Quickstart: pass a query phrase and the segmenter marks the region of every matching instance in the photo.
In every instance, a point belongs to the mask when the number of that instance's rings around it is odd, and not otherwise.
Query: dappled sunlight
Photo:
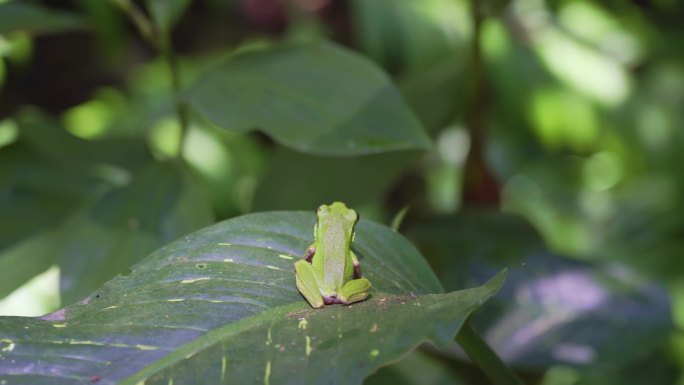
[[[626,65],[633,64],[642,58],[645,53],[643,44],[631,30],[612,15],[601,9],[599,5],[591,2],[574,1],[564,4],[559,11],[558,20],[561,26],[582,42],[586,42],[620,63]]]
[[[599,135],[598,119],[591,103],[574,92],[557,87],[537,90],[534,94],[530,107],[530,121],[542,143],[553,149],[557,149],[567,145],[577,151],[583,151],[593,147]]]
[[[519,2],[514,8],[522,23],[533,33],[531,37],[535,48],[549,70],[568,86],[580,92],[590,98],[607,106],[615,106],[626,99],[630,91],[630,81],[624,69],[619,61],[601,52],[596,48],[586,45],[569,35],[553,23],[550,15],[541,1],[537,0],[525,0]],[[591,14],[596,17],[581,20],[583,25],[590,25],[589,31],[592,31],[591,22],[597,23],[594,29],[598,33],[605,27],[601,25],[605,22],[588,8],[579,8],[575,7],[565,12],[565,19],[571,19],[583,14]]]
[[[204,130],[196,127],[194,127],[188,131],[186,139],[183,146],[183,157],[194,167],[207,176],[213,179],[219,179],[228,174],[232,166],[232,161],[230,153],[227,150],[215,137]]]
[[[584,270],[565,270],[550,276],[543,277],[515,288],[515,298],[521,310],[516,311],[500,323],[489,329],[488,338],[499,346],[499,353],[506,357],[521,355],[547,337],[548,333],[555,332],[560,328],[566,327],[571,322],[595,311],[605,304],[610,294],[602,287]],[[596,358],[593,348],[568,341],[557,345],[554,351],[555,358],[575,364],[588,364]],[[510,322],[524,326],[511,333]],[[535,314],[530,312],[530,306],[538,308]]]
[[[437,152],[438,158],[434,160],[432,166],[427,175],[428,191],[428,201],[434,211],[445,213],[450,213],[455,211],[459,207],[462,193],[463,183],[463,169],[470,146],[470,138],[466,129],[462,127],[450,127],[443,130],[437,140]]]
[[[19,131],[16,122],[12,119],[8,118],[0,121],[0,148],[12,144],[18,137]]]
[[[83,139],[91,139],[99,137],[105,134],[108,125],[113,118],[108,104],[100,100],[91,100],[69,110],[65,113],[64,120],[66,129],[72,134]]]
[[[596,191],[604,191],[613,187],[621,181],[623,177],[623,170],[621,160],[618,156],[611,152],[607,151],[601,151],[590,156],[584,161],[582,170],[585,184],[589,189]]]
[[[39,316],[58,309],[60,302],[60,289],[59,285],[60,275],[60,270],[58,266],[53,266],[44,272],[34,277],[5,297],[0,302],[0,316],[8,315],[23,316]]]
[[[110,87],[106,87],[99,90],[93,99],[71,108],[65,111],[62,116],[62,120],[66,130],[75,136],[88,140],[101,138],[107,136],[121,136],[123,132],[120,128],[122,124],[131,119],[131,110],[129,102],[121,91]]]
[[[168,117],[156,123],[152,128],[149,135],[150,146],[154,154],[161,159],[168,159],[177,157],[180,151],[182,129],[176,118]]]

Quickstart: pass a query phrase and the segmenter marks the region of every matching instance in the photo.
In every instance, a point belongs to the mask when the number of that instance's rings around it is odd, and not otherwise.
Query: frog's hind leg
[[[324,303],[312,265],[304,260],[300,260],[295,263],[296,279],[296,286],[300,292],[313,308],[320,308],[324,306]]]
[[[362,278],[358,279],[355,279],[345,283],[343,287],[339,291],[337,299],[337,303],[341,303],[347,305],[356,302],[363,301],[368,297],[371,284],[366,278]]]

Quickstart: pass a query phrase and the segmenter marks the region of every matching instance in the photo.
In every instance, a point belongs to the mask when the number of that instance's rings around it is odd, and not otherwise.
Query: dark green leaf
[[[57,11],[36,5],[26,1],[9,1],[11,2],[0,3],[0,34],[5,34],[17,31],[23,31],[35,33],[58,32],[68,30],[79,29],[84,28],[85,24],[82,18],[75,14],[68,13],[63,11]]]
[[[215,125],[228,130],[243,132],[255,129],[263,130],[284,145],[303,152],[322,155],[355,155],[407,149],[425,149],[430,147],[430,142],[417,119],[384,73],[363,57],[329,42],[322,42],[282,46],[269,50],[243,53],[216,67],[185,92],[184,96],[199,113]]]
[[[213,384],[220,383],[251,384],[319,383],[360,384],[365,377],[380,367],[396,360],[423,341],[431,340],[440,345],[450,342],[467,316],[495,293],[503,282],[503,273],[478,288],[442,294],[441,285],[415,248],[402,237],[387,227],[363,220],[359,223],[353,247],[361,259],[364,273],[374,284],[369,300],[350,306],[331,306],[318,310],[310,308],[295,288],[293,263],[312,241],[313,213],[291,212],[271,212],[243,216],[220,223],[185,237],[157,251],[123,275],[116,277],[83,301],[42,318],[0,317],[0,378],[9,379],[15,384],[86,384],[94,377],[104,384],[171,383]]]
[[[435,358],[416,350],[407,357],[396,363],[386,367],[382,368],[376,373],[369,377],[364,381],[364,385],[460,385],[465,383],[456,377],[452,370],[442,362]]]
[[[129,267],[160,246],[213,222],[210,204],[192,176],[181,163],[154,163],[141,171],[128,186],[110,191],[88,207],[72,216],[62,227],[53,251],[58,257],[61,269],[61,282],[62,302],[68,304],[80,299],[106,281]]]
[[[339,200],[354,206],[358,206],[379,200],[389,188],[417,157],[415,152],[411,153],[406,152],[370,155],[351,158],[336,158],[305,155],[281,148],[276,151],[271,160],[270,168],[258,186],[254,198],[253,207],[258,210],[289,209],[313,209],[323,202]]]
[[[645,280],[624,266],[616,263],[605,265],[582,262],[560,257],[545,251],[537,234],[521,217],[490,211],[471,211],[454,218],[415,229],[409,233],[422,240],[418,244],[432,256],[442,281],[447,288],[461,287],[471,284],[503,267],[509,267],[509,278],[500,295],[475,317],[475,324],[490,344],[505,361],[523,367],[545,368],[553,365],[568,365],[583,368],[602,368],[608,365],[622,365],[641,356],[666,339],[672,328],[668,297],[663,287]]]
[[[151,157],[145,142],[140,138],[117,138],[97,140],[86,140],[73,136],[62,127],[39,110],[32,108],[24,108],[17,115],[17,120],[21,131],[20,140],[46,156],[62,162],[71,162],[81,167],[85,164],[117,166],[134,169],[150,161]]]
[[[85,170],[77,168],[69,168],[20,145],[3,148],[0,154],[0,221],[0,249],[7,247],[25,237],[58,223],[85,201],[102,181],[86,174]]]
[[[81,167],[68,167],[43,156],[19,144],[3,148],[0,152],[0,219],[0,299],[35,275],[45,270],[55,262],[55,256],[50,253],[54,235],[54,228],[80,206],[99,188],[108,185],[101,180],[90,174]]]
[[[9,247],[3,249],[0,253],[0,298],[5,297],[33,277],[47,270],[48,268],[57,263],[55,255],[51,253],[50,245],[53,245],[55,241],[55,230],[45,230],[37,235],[21,240]]]

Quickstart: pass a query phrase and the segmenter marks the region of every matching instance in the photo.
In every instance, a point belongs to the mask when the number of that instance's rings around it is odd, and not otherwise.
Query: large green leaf
[[[136,175],[130,184],[124,187],[111,190],[87,207],[71,216],[61,227],[51,252],[57,256],[61,269],[61,291],[63,303],[69,304],[79,299],[141,259],[156,248],[213,222],[213,216],[206,196],[184,164],[178,162],[152,163]]]
[[[454,217],[414,227],[410,232],[438,268],[439,276],[447,289],[468,285],[488,276],[503,266],[509,266],[509,278],[498,296],[473,319],[487,340],[502,358],[511,364],[527,368],[547,368],[553,365],[575,366],[583,371],[592,370],[599,372],[611,368],[619,368],[649,353],[668,338],[673,328],[669,300],[666,290],[656,282],[650,282],[620,263],[600,264],[574,260],[556,255],[546,251],[540,237],[522,217],[489,210],[467,210]]]
[[[49,246],[54,240],[54,228],[87,200],[97,189],[106,185],[102,180],[91,174],[81,167],[70,167],[46,157],[19,144],[3,148],[0,154],[0,299],[35,275],[45,270],[56,262]]]
[[[270,384],[305,383],[358,384],[376,369],[397,359],[421,342],[430,340],[442,346],[452,339],[467,316],[495,293],[504,281],[501,273],[482,287],[444,294],[440,283],[417,251],[407,240],[387,227],[363,220],[359,223],[353,247],[360,257],[364,273],[373,283],[370,300],[350,306],[330,306],[319,310],[311,309],[295,289],[293,263],[312,241],[313,213],[293,212],[269,212],[238,217],[206,228],[162,248],[79,303],[41,318],[0,317],[0,378],[15,384],[86,384],[93,380],[103,384],[218,384]]]
[[[201,115],[221,128],[243,132],[256,129],[265,131],[282,144],[303,152],[324,155],[355,155],[405,149],[429,149],[430,143],[420,124],[387,76],[367,59],[327,41],[314,43],[285,45],[272,49],[239,54],[210,71],[185,92],[184,96]]]
[[[364,381],[364,385],[463,385],[464,383],[460,378],[455,375],[454,370],[438,359],[427,354],[418,349],[399,362],[382,368]]]
[[[33,33],[56,32],[83,28],[85,24],[83,19],[75,14],[54,10],[36,5],[26,1],[10,1],[12,2],[0,3],[0,34],[4,34],[19,31],[25,31]]]
[[[313,209],[322,201],[341,200],[357,207],[373,201],[380,201],[383,194],[387,192],[400,175],[410,169],[410,163],[417,159],[417,152],[409,152],[377,154],[348,158],[340,158],[313,156],[294,152],[283,148],[278,148],[272,156],[269,169],[258,185],[253,201],[254,210],[291,209]],[[315,188],[302,187],[315,185]]]

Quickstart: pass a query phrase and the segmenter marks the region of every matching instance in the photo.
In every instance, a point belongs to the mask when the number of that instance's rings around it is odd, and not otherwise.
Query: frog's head
[[[340,219],[349,224],[354,225],[358,219],[358,215],[356,211],[347,207],[344,203],[340,202],[335,202],[330,205],[322,205],[318,207],[317,212],[317,218],[319,222],[326,221],[327,219],[334,218],[340,221]]]

